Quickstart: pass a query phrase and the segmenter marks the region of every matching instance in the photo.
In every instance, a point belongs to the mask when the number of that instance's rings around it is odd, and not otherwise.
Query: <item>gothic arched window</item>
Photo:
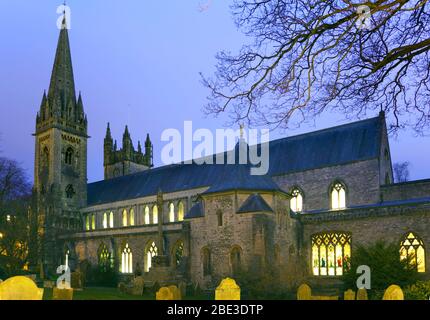
[[[121,272],[125,274],[133,273],[133,272],[132,251],[128,244],[127,242],[122,253],[122,257]]]
[[[152,213],[153,211],[153,224],[158,224],[158,209],[157,205],[154,205],[153,208]]]
[[[312,236],[312,265],[313,275],[318,276],[320,275],[325,276],[340,276],[349,268],[351,255],[351,235],[346,233],[338,232],[333,232],[331,233],[325,233],[317,234]]]
[[[129,224],[128,223],[127,211],[125,208],[122,213],[122,226],[125,227]]]
[[[114,228],[114,214],[111,210],[109,217],[109,226],[110,228]]]
[[[241,256],[242,250],[240,247],[236,246],[231,250],[230,255],[230,260],[232,273],[233,275],[237,275],[241,270]]]
[[[129,216],[129,220],[130,226],[134,226],[135,222],[134,221],[134,209],[130,209]]]
[[[158,255],[158,249],[155,243],[156,242],[150,242],[147,247],[146,250],[145,254],[146,260],[145,268],[145,272],[149,272],[150,269],[152,265],[152,259],[153,257]]]
[[[65,157],[65,163],[69,165],[72,165],[73,161],[73,156],[74,152],[72,148],[70,147],[66,150]]]
[[[202,249],[202,255],[201,253],[202,258],[203,276],[206,276],[211,275],[212,272],[211,267],[211,252],[209,248],[206,247]]]
[[[49,149],[46,147],[43,148],[42,157],[42,167],[47,168],[49,168]]]
[[[184,252],[184,245],[183,241],[178,241],[176,245],[173,254],[174,252],[174,261],[176,266],[178,267],[181,263]]]
[[[75,194],[75,192],[73,187],[74,186],[70,184],[70,185],[67,186],[65,190],[66,196],[68,199],[72,199]]]
[[[178,221],[183,221],[184,219],[184,206],[181,200],[178,204]]]
[[[175,204],[171,203],[169,205],[169,222],[175,222],[175,216],[174,205]]]
[[[107,271],[108,269],[113,267],[113,262],[111,253],[108,250],[105,244],[101,244],[98,251],[98,260],[99,266],[103,271]]]
[[[401,243],[400,250],[400,260],[407,260],[411,266],[415,266],[418,272],[425,272],[425,251],[424,244],[420,237],[410,231],[403,239]]]
[[[91,221],[91,229],[94,230],[96,229],[96,214],[92,214]]]
[[[344,209],[346,206],[346,188],[344,184],[340,182],[335,182],[332,187],[331,190],[331,209]]]
[[[85,230],[88,231],[90,230],[90,215],[86,215],[85,218]]]
[[[149,225],[150,223],[150,217],[149,208],[147,205],[144,210],[144,223],[145,225]]]
[[[303,195],[299,188],[294,188],[291,193],[292,198],[290,200],[290,206],[291,210],[297,213],[297,212],[301,212],[303,209]]]
[[[106,211],[103,215],[103,228],[106,229],[108,228],[108,215]]]

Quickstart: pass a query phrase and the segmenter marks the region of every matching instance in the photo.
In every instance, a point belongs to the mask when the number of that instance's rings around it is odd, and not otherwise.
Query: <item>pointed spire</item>
[[[107,126],[105,140],[105,141],[109,141],[108,140],[112,142],[113,142],[110,128],[110,124],[108,121]]]
[[[147,147],[152,145],[149,135],[148,133],[147,135],[145,143],[146,148]]]
[[[141,142],[139,140],[138,142],[138,153],[141,154],[142,152]]]

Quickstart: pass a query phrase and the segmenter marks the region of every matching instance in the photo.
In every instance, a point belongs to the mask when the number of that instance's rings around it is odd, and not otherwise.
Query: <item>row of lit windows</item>
[[[340,182],[335,182],[330,190],[330,205],[331,209],[336,210],[342,209],[346,208],[346,188],[344,184]],[[295,187],[291,192],[290,207],[292,211],[297,212],[302,212],[303,210],[304,195],[300,188]]]
[[[338,232],[334,233],[323,233],[312,236],[312,271],[314,276],[340,276],[350,267],[351,251],[351,235],[347,233]],[[425,272],[425,250],[423,241],[416,234],[409,232],[402,240],[400,244],[400,260],[408,259],[409,263],[415,267],[418,272]]]
[[[145,206],[144,210],[143,225],[158,224],[158,206],[154,205],[151,210],[149,206]],[[123,209],[121,217],[121,227],[134,226],[135,224],[135,216],[134,209],[129,209],[131,210]],[[114,214],[112,211],[103,213],[103,217],[102,224],[103,229],[114,228]],[[86,216],[85,227],[87,231],[96,229],[96,214],[90,214]],[[176,222],[175,206],[172,202],[169,205],[169,212],[168,216],[169,218],[168,222]],[[182,202],[179,202],[178,205],[177,217],[177,221],[184,221],[184,206]]]

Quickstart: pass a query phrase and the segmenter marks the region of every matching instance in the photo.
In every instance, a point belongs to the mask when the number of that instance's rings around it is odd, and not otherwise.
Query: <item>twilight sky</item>
[[[231,17],[228,0],[168,0],[164,1],[148,0],[94,0],[88,1],[68,0],[72,10],[72,28],[69,32],[74,69],[76,88],[82,92],[85,110],[89,119],[88,176],[90,182],[103,179],[103,141],[107,122],[111,123],[112,136],[121,144],[124,127],[128,123],[134,146],[149,133],[154,144],[154,158],[156,165],[160,165],[160,153],[166,142],[161,142],[161,134],[164,129],[175,128],[182,131],[184,121],[193,120],[193,129],[204,128],[212,129],[223,128],[226,118],[206,118],[201,111],[208,92],[201,84],[199,72],[209,75],[213,74],[216,53],[221,50],[236,52],[242,44],[248,41],[236,28]],[[34,139],[35,117],[40,105],[44,88],[48,89],[59,31],[56,26],[57,16],[56,9],[62,2],[57,0],[31,1],[0,0],[0,150],[2,155],[18,160],[32,177],[34,156]],[[409,132],[403,131],[396,137],[391,137],[390,142],[393,162],[411,161],[411,179],[430,178],[430,137],[416,137]],[[297,134],[348,122],[342,115],[325,114],[313,123],[305,125],[297,130],[271,132],[271,139]]]

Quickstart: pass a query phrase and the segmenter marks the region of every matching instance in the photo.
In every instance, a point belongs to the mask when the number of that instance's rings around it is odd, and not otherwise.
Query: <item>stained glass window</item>
[[[113,261],[111,253],[108,250],[105,244],[102,244],[99,249],[98,252],[99,264],[100,268],[104,271],[107,271],[108,269],[113,267]]]
[[[132,252],[128,244],[129,243],[127,243],[124,248],[123,252],[122,253],[122,257],[121,272],[124,273],[132,273],[133,271],[132,256]]]
[[[401,243],[400,252],[400,260],[409,259],[411,265],[416,266],[418,272],[425,272],[425,253],[424,244],[422,240],[417,236],[414,233],[410,232],[405,237]]]
[[[154,241],[147,247],[146,254],[146,259],[145,272],[149,272],[150,269],[152,265],[152,257],[157,256],[158,254],[158,249]]]
[[[301,212],[303,208],[303,197],[301,192],[298,188],[294,188],[291,194],[292,196],[292,198],[290,200],[290,207],[292,211],[297,212]]]
[[[331,208],[334,209],[342,209],[346,207],[346,192],[345,187],[342,183],[338,182],[336,182],[333,187],[331,191]]]
[[[350,265],[351,249],[351,236],[346,233],[336,233],[323,233],[312,236],[312,265],[313,275],[320,276],[338,276],[342,275],[344,271],[348,269]]]
[[[150,219],[149,208],[150,207],[146,206],[144,212],[144,224],[148,225],[149,223],[150,225]]]

